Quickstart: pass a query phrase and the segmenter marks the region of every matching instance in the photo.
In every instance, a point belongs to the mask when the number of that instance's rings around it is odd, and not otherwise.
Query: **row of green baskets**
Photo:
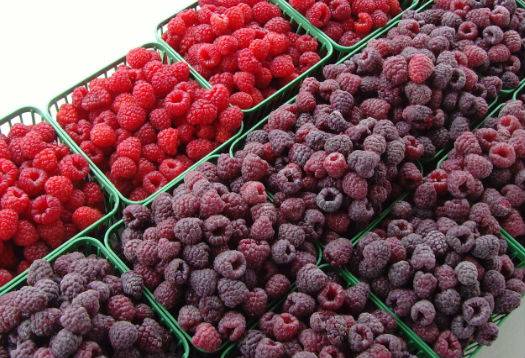
[[[195,169],[204,162],[216,160],[218,153],[229,150],[231,155],[243,143],[249,131],[261,128],[267,120],[267,116],[249,128],[241,128],[238,133],[157,192],[141,202],[134,202],[124,197],[101,171],[53,119],[62,104],[71,102],[71,96],[73,89],[79,86],[86,86],[93,78],[105,78],[111,75],[119,65],[125,64],[125,57],[122,57],[62,93],[51,100],[48,107],[49,114],[32,107],[22,108],[0,120],[0,130],[5,133],[15,123],[33,124],[42,121],[48,121],[56,130],[59,140],[69,146],[74,152],[83,154],[89,162],[92,173],[90,179],[98,182],[104,190],[106,201],[106,214],[98,221],[49,254],[46,259],[52,261],[62,254],[76,249],[88,253],[94,252],[106,258],[121,272],[129,270],[116,254],[115,241],[124,222],[118,221],[120,204],[138,203],[148,205],[159,193],[172,189],[182,182],[185,173]],[[308,33],[317,38],[321,44],[322,60],[304,74],[258,105],[246,111],[247,123],[257,119],[291,96],[297,88],[303,78],[318,73],[331,56],[334,48],[339,52],[338,62],[343,62],[364,48],[369,40],[382,36],[399,22],[400,14],[385,26],[349,48],[339,49],[319,30],[308,23],[306,19],[282,0],[270,0],[280,6],[284,13],[294,25],[298,33]],[[179,337],[185,353],[185,358],[189,355],[188,335],[180,329],[174,317],[156,302],[151,292],[147,291],[145,298],[162,320],[175,336]],[[397,318],[400,331],[405,336],[419,356],[436,357],[435,353],[401,320]],[[184,60],[174,50],[160,43],[150,43],[142,46],[157,51],[165,62],[172,63]],[[525,264],[525,249],[507,233],[501,232],[508,242],[513,255],[521,266]],[[357,243],[365,234],[379,225],[389,214],[391,208],[387,208],[365,229],[353,236],[352,243]],[[23,273],[1,288],[0,295],[16,289],[25,282],[27,273]],[[83,236],[90,235],[96,236],[102,232],[101,228],[113,224],[105,234],[105,248],[99,241]],[[199,75],[195,70],[191,69],[191,75],[203,88],[209,88],[210,84]],[[348,271],[342,271],[341,275],[350,286],[359,280]],[[388,307],[372,294],[371,299],[379,309],[390,311]],[[159,42],[168,22],[171,17],[159,24],[157,31]],[[466,349],[466,356],[472,357],[482,348],[476,345]],[[525,79],[514,93],[514,99],[525,89]],[[234,349],[232,345],[223,351],[223,357],[229,357]],[[403,5],[405,9],[413,9],[417,7],[417,1]],[[491,116],[499,109],[496,101],[491,104]],[[433,164],[444,155],[444,151],[432,158]],[[499,324],[507,317],[495,317],[495,321]],[[512,91],[505,90],[501,93],[508,96]],[[431,1],[423,5],[420,9],[428,7]],[[519,0],[520,6],[524,6]],[[291,98],[287,103],[295,99]]]

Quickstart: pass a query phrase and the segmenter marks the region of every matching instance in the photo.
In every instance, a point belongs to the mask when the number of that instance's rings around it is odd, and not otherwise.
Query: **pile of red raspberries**
[[[244,109],[253,107],[320,61],[318,40],[307,34],[298,34],[289,19],[285,18],[277,5],[267,0],[259,0],[225,1],[199,1],[199,6],[178,13],[167,25],[167,30],[163,35],[163,39],[180,54],[205,78],[212,84],[224,84],[231,92],[230,103]]]
[[[239,108],[229,105],[230,92],[225,86],[218,84],[209,89],[203,89],[195,80],[191,79],[189,67],[183,61],[172,64],[164,62],[157,51],[144,48],[135,48],[126,55],[126,65],[121,65],[109,78],[95,78],[85,87],[77,87],[72,94],[72,102],[61,105],[57,115],[57,120],[67,133],[105,174],[122,194],[132,200],[142,200],[154,193],[238,131],[242,123],[243,115]]]
[[[104,194],[98,183],[89,180],[90,171],[87,161],[79,154],[72,154],[68,147],[58,143],[55,131],[51,125],[45,122],[34,125],[14,124],[7,136],[0,135],[0,170],[2,178],[0,184],[0,285],[10,281],[14,274],[22,272],[35,260],[41,258],[83,229],[100,219],[105,211],[105,201]]]
[[[374,30],[385,26],[391,18],[399,14],[402,10],[398,0],[379,1],[369,0],[333,0],[327,1],[305,0],[288,0],[290,4],[298,11],[303,14],[312,25],[320,29],[329,37],[342,46],[348,47],[355,44]]]

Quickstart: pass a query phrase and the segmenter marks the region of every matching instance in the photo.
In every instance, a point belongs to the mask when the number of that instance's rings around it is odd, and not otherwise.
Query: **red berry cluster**
[[[104,210],[104,196],[98,183],[87,181],[90,166],[80,154],[71,154],[66,145],[56,143],[56,133],[50,124],[42,122],[35,125],[14,124],[7,136],[0,135],[0,285],[9,281],[14,273],[23,271],[35,260],[47,254],[50,248],[56,248],[79,231],[87,227],[102,217]]]
[[[289,0],[289,3],[309,20],[311,24],[321,29],[332,39],[343,46],[351,46],[367,35],[375,29],[385,26],[391,18],[401,12],[401,8],[398,0],[377,1],[375,0],[333,0],[327,1],[305,0]]]
[[[317,54],[318,42],[308,34],[300,35],[292,31],[292,25],[282,14],[278,6],[266,1],[250,0],[234,1],[235,5],[228,5],[223,1],[212,0],[199,3],[200,7],[186,10],[176,15],[169,23],[163,38],[168,44],[185,57],[196,70],[213,84],[223,84],[233,93],[230,98],[230,102],[244,109],[254,106],[319,61],[321,57]]]
[[[240,128],[243,116],[239,108],[228,106],[229,90],[219,83],[208,90],[199,87],[198,83],[189,78],[190,70],[186,63],[165,64],[154,50],[135,48],[126,55],[127,65],[120,66],[109,78],[98,78],[91,81],[87,87],[78,87],[73,91],[71,104],[63,104],[57,114],[57,121],[99,168],[103,170],[120,192],[133,200],[141,200],[158,190],[184,171],[194,162],[213,150],[218,144],[226,141]]]

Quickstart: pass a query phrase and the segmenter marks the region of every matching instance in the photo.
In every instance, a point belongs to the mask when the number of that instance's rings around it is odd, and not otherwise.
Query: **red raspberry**
[[[80,190],[78,189],[74,189],[69,200],[65,205],[67,209],[72,210],[72,211],[81,206],[85,204],[85,200],[86,200],[84,193]]]
[[[189,66],[186,63],[182,62],[178,62],[171,65],[170,64],[170,69],[173,74],[177,80],[177,81],[182,82],[187,81],[189,80],[190,72]]]
[[[137,170],[137,166],[135,162],[131,158],[122,156],[116,159],[111,166],[111,177],[118,178],[129,179],[133,178]]]
[[[134,131],[140,128],[144,124],[146,117],[146,113],[141,107],[136,104],[127,103],[123,103],[118,111],[117,115],[117,119],[119,124],[121,128],[131,131]]]
[[[68,103],[64,103],[60,108],[57,113],[57,117],[56,117],[59,124],[63,127],[64,127],[69,124],[77,123],[79,121],[80,117],[76,107],[71,104]],[[83,88],[85,87],[80,87]]]
[[[263,25],[271,19],[275,17],[281,16],[281,12],[278,6],[265,1],[261,1],[252,6],[252,11],[253,19],[261,25]]]
[[[47,225],[56,222],[60,217],[62,207],[59,200],[57,198],[50,195],[41,195],[33,200],[31,208],[31,214],[34,221],[38,224],[43,224]]]
[[[270,54],[274,56],[275,56],[286,53],[289,49],[290,45],[290,41],[288,37],[285,35],[271,32],[266,35],[266,39],[269,41],[270,45]]]
[[[247,109],[253,106],[254,102],[253,99],[248,93],[244,92],[237,92],[231,95],[229,100],[231,104],[240,108],[241,109]]]
[[[372,29],[374,24],[373,20],[370,14],[365,12],[362,12],[358,14],[357,21],[354,22],[354,30],[358,35],[363,36],[364,36],[371,32]]]
[[[209,100],[216,107],[219,112],[227,108],[229,103],[228,98],[229,100],[230,92],[226,86],[219,84],[213,86],[210,90],[206,91],[204,98]]]
[[[187,117],[187,123],[194,125],[207,125],[213,123],[217,116],[217,110],[216,106],[209,101],[204,99],[198,99],[192,104]]]
[[[169,181],[170,181],[176,177],[189,167],[183,162],[176,159],[170,158],[165,160],[160,164],[159,169],[160,173]]]
[[[179,126],[178,127],[180,139],[183,144],[187,144],[194,138],[195,132],[195,127],[192,126],[188,124],[183,124]]]
[[[56,171],[58,167],[57,157],[53,149],[47,148],[35,155],[32,163],[34,167],[42,169],[48,174],[52,173]]]
[[[197,133],[197,138],[205,139],[209,140],[213,140],[214,139],[216,134],[216,130],[214,126],[210,125],[208,126],[206,126],[200,127]]]
[[[409,77],[413,82],[420,84],[425,82],[432,74],[434,70],[434,64],[430,58],[422,54],[415,54],[410,60],[408,65],[408,69]]]
[[[212,142],[204,139],[196,139],[187,144],[186,149],[186,153],[189,158],[194,161],[200,159],[213,150],[215,146]]]
[[[40,122],[33,126],[32,130],[37,132],[40,134],[41,138],[44,142],[49,143],[53,142],[56,138],[56,134],[55,131],[51,125],[46,122]]]
[[[101,148],[99,148],[89,141],[85,141],[80,144],[80,148],[95,164],[100,166],[104,165],[104,153]]]
[[[44,186],[47,179],[47,175],[42,169],[34,168],[26,168],[21,171],[17,184],[19,188],[20,188],[31,197],[35,197],[44,191]]]
[[[223,72],[212,76],[209,80],[209,81],[212,85],[221,84],[225,86],[230,90],[232,90],[234,86],[233,75],[232,73],[227,72]]]
[[[2,209],[0,212],[0,240],[5,241],[10,239],[17,233],[18,223],[18,214],[14,210],[8,209]]]
[[[299,59],[300,71],[301,72],[303,72],[314,65],[322,59],[320,57],[316,52],[310,51],[302,53]]]
[[[149,122],[156,130],[160,130],[168,128],[171,126],[171,118],[168,112],[165,108],[157,108],[150,112],[149,117]]]
[[[181,90],[175,89],[166,96],[164,103],[166,110],[172,117],[183,116],[186,114],[190,107],[191,102],[191,98],[190,94],[186,92]]]
[[[164,65],[157,70],[152,76],[150,81],[154,89],[156,96],[163,97],[171,91],[177,83],[177,79],[175,71],[170,66]]]
[[[79,230],[83,230],[97,221],[104,215],[98,210],[87,206],[81,206],[75,210],[72,216],[72,220],[73,222]]]
[[[150,110],[154,107],[156,103],[156,99],[153,87],[150,83],[141,80],[136,82],[133,88],[132,93],[137,102],[142,108],[146,110]]]
[[[473,45],[467,45],[464,49],[464,53],[467,57],[469,67],[472,68],[480,66],[486,63],[488,63],[489,60],[488,55],[486,51],[480,47]]]
[[[177,152],[179,144],[179,131],[174,128],[168,128],[159,132],[157,138],[159,147],[168,155],[175,155]]]
[[[45,189],[46,193],[55,197],[59,199],[63,203],[68,201],[73,191],[73,184],[70,179],[64,176],[53,176],[48,179],[45,184]]]
[[[165,185],[167,184],[167,181],[165,177],[158,171],[152,171],[144,176],[143,181],[143,186],[146,192],[150,194],[154,193],[160,189]]]
[[[82,86],[75,88],[72,93],[72,104],[75,108],[80,109],[82,101],[82,100],[87,93],[88,93],[88,89],[85,87]]]
[[[41,240],[45,241],[47,245],[53,249],[61,245],[66,239],[66,231],[63,221],[59,220],[54,223],[49,225],[38,225],[38,233]]]
[[[104,202],[104,195],[101,188],[97,183],[93,182],[87,182],[83,188],[83,192],[85,196],[87,205],[94,206],[98,205]]]
[[[289,55],[281,55],[283,56],[278,56],[273,59],[271,64],[270,69],[274,77],[279,78],[285,78],[289,76],[294,72],[295,68],[292,59]]]
[[[61,175],[65,176],[74,182],[79,181],[83,179],[88,175],[89,171],[89,166],[86,160],[79,154],[69,154],[62,159],[59,164],[59,170]]]
[[[20,142],[20,146],[23,156],[27,159],[33,159],[35,156],[37,154],[44,149],[46,145],[41,136],[38,132],[32,130],[24,136]]]
[[[13,279],[13,275],[8,271],[4,269],[0,269],[0,287],[4,285],[8,282]]]
[[[28,195],[21,189],[13,186],[8,189],[1,199],[1,205],[2,209],[11,209],[19,214],[23,214],[27,213],[31,203]]]
[[[249,72],[254,74],[258,72],[262,66],[261,64],[254,55],[249,49],[244,48],[237,53],[237,58],[238,66],[241,71]]]
[[[267,57],[269,53],[270,49],[270,44],[268,40],[263,38],[264,39],[256,39],[251,42],[249,46],[249,50],[252,52],[256,59],[260,61],[264,61]]]
[[[310,8],[314,5],[315,1],[316,0],[290,0],[289,2],[295,9],[304,14]]]
[[[330,19],[331,15],[330,9],[326,3],[322,2],[317,2],[310,7],[309,7],[306,13],[306,18],[315,26],[319,28],[323,27],[327,24]]]
[[[376,28],[382,27],[386,25],[388,23],[389,19],[389,18],[386,13],[380,10],[375,10],[371,15],[373,22],[373,26]]]
[[[108,79],[107,83],[107,87],[113,95],[117,95],[121,93],[129,92],[132,88],[133,84],[127,71],[127,70],[123,68],[117,71],[111,75]]]
[[[126,61],[131,67],[136,68],[140,68],[144,67],[144,65],[152,59],[152,51],[141,47],[130,50],[126,56]]]
[[[240,91],[248,92],[252,90],[255,86],[255,77],[252,73],[244,72],[236,72],[233,77],[235,85]]]
[[[117,137],[115,131],[108,125],[104,123],[100,123],[95,125],[92,129],[90,133],[90,139],[97,147],[102,148],[106,148],[111,147],[116,143]]]
[[[228,20],[228,25],[229,29],[234,30],[238,29],[243,27],[245,23],[248,23],[253,15],[250,7],[249,20],[245,14],[245,9],[239,4],[233,7],[225,9],[225,14]]]
[[[198,63],[202,66],[206,68],[213,68],[217,67],[220,63],[222,58],[219,49],[216,45],[212,44],[202,44],[197,51],[197,55]]]
[[[8,188],[14,184],[17,179],[19,171],[14,163],[6,159],[0,158],[0,193],[4,193]]]
[[[107,90],[100,86],[91,87],[87,94],[83,97],[81,105],[82,109],[89,112],[106,109],[111,105],[112,98],[110,93]]]
[[[232,106],[226,109],[220,113],[219,118],[219,122],[222,127],[229,131],[235,131],[239,129],[242,123],[243,119],[243,114],[239,107]]]
[[[131,158],[134,162],[138,162],[140,158],[142,149],[141,144],[139,139],[135,137],[129,137],[117,145],[116,154],[120,157],[126,157]]]
[[[111,107],[112,111],[116,113],[120,110],[121,106],[126,103],[138,105],[137,101],[133,95],[129,93],[124,93],[115,97],[115,98]]]
[[[196,347],[207,352],[213,352],[219,349],[222,343],[221,337],[214,326],[209,323],[205,322],[200,324],[195,328],[195,333],[192,338],[192,344]]]
[[[20,123],[16,123],[11,129],[8,135],[8,138],[12,139],[13,138],[21,138],[23,137],[30,131],[30,127],[24,124]]]
[[[158,164],[159,163],[166,158],[164,153],[157,144],[148,144],[143,147],[143,157],[150,161]]]

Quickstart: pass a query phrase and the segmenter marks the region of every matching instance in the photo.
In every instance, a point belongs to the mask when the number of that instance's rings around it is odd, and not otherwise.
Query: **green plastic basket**
[[[120,245],[119,236],[124,227],[124,220],[120,220],[113,224],[106,232],[104,239],[104,243],[106,248],[127,270],[128,264],[125,259],[120,257],[119,252],[121,251],[119,245]],[[167,317],[171,320],[172,324],[176,326],[183,336],[191,343],[191,336],[180,327],[176,319],[169,311],[162,307],[166,311]],[[317,266],[322,262],[322,247],[316,243],[317,255]],[[171,183],[171,185],[164,188],[164,193],[182,182],[183,178],[181,178],[175,183]],[[232,343],[226,342],[216,351],[218,352],[224,349]],[[211,155],[208,161],[215,162],[219,155]],[[203,354],[211,354],[196,347],[192,348]],[[268,305],[271,307],[277,303],[271,301]],[[150,205],[152,200],[147,203],[143,205]],[[271,195],[267,194],[270,201],[271,201]],[[151,298],[156,302],[155,297]]]
[[[501,237],[505,239],[508,245],[507,253],[513,260],[517,268],[518,267],[525,267],[525,248],[520,243],[504,230],[502,229],[500,232]],[[483,347],[475,342],[471,342],[468,346],[464,348],[463,355],[464,358],[474,358]],[[500,326],[510,314],[494,314],[491,319],[496,325]],[[403,325],[415,335],[417,336],[406,323],[405,324],[401,318],[397,318]],[[389,310],[392,310],[383,301],[376,296],[377,300]],[[432,357],[439,357],[436,353],[432,351],[431,354],[425,356]],[[380,221],[372,230],[379,226],[381,223]],[[350,274],[349,270],[343,270],[345,273]],[[353,276],[358,280],[357,276]],[[353,244],[356,244],[358,241]],[[523,303],[523,296],[522,301]]]
[[[268,113],[279,104],[294,94],[299,85],[304,78],[311,76],[320,71],[322,66],[330,59],[333,53],[333,49],[332,45],[318,29],[309,25],[308,21],[305,21],[299,17],[297,12],[290,7],[282,0],[268,0],[281,8],[284,17],[289,20],[296,33],[301,34],[308,34],[315,38],[319,43],[319,47],[318,52],[321,57],[321,60],[304,72],[258,104],[250,108],[243,111],[245,115],[245,120],[253,121]],[[162,39],[162,35],[167,29],[167,25],[171,19],[178,14],[174,14],[160,23],[157,27],[156,32],[157,40],[163,44],[174,57],[181,59],[184,58],[178,53]],[[198,1],[182,9],[198,8]],[[207,84],[207,86],[212,86],[200,75],[199,75]]]
[[[391,315],[396,320],[398,331],[397,333],[405,339],[410,352],[422,358],[430,357],[434,358],[438,358],[423,340],[413,333],[410,328],[409,328],[374,295],[370,293],[369,298],[369,306],[372,310],[379,309]],[[344,270],[336,270],[326,263],[318,265],[323,271],[332,271],[338,274],[346,284],[346,287],[351,287],[360,282],[350,273]],[[237,344],[230,344],[222,353],[221,358],[226,358],[235,357],[235,355]],[[269,311],[279,311],[285,300],[284,298],[271,307]],[[250,329],[255,329],[257,324],[250,326]],[[296,291],[295,284],[291,292]]]
[[[343,46],[338,43],[327,35],[327,34],[310,23],[308,19],[285,0],[282,0],[285,6],[295,13],[298,19],[307,23],[310,27],[318,29],[321,33],[331,44],[337,57],[335,58],[338,60],[359,48],[363,45],[376,38],[381,36],[385,28],[391,28],[391,26],[395,24],[402,18],[403,14],[406,10],[413,10],[417,8],[419,0],[402,0],[400,3],[402,11],[394,17],[390,19],[386,25],[373,31],[351,46]]]
[[[523,93],[525,89],[525,79],[522,84],[516,89],[512,97],[512,99],[517,100],[519,95],[523,94]]]
[[[124,258],[119,257],[120,247],[119,236],[124,227],[124,221],[120,220],[111,226],[106,232],[104,239],[104,244],[108,251],[125,266],[128,271],[128,264]],[[192,337],[184,330],[180,327],[175,317],[166,308],[162,307],[166,314],[167,319],[178,329],[188,342],[191,342]],[[203,354],[212,354],[223,350],[231,344],[230,342],[224,342],[219,349],[215,352],[210,353],[202,350],[192,345],[193,348]],[[322,251],[319,245],[315,245],[318,251],[317,260],[317,264],[320,264],[322,257]],[[270,307],[274,306],[276,301],[268,303]],[[152,298],[160,307],[161,305],[156,300],[153,295]],[[254,324],[253,320],[247,322],[250,326]]]
[[[66,139],[63,135],[62,131],[57,128],[53,122],[49,120],[47,114],[34,107],[27,106],[19,109],[0,119],[0,133],[7,134],[13,125],[20,123],[28,125],[32,125],[42,122],[47,122],[54,128],[57,135],[57,142],[65,144],[70,148],[72,153],[76,153],[75,148],[71,147]],[[119,200],[117,195],[105,181],[93,174],[89,174],[88,181],[96,181],[100,186],[104,193],[106,214],[93,224],[73,236],[70,240],[83,236],[94,233],[99,227],[113,219],[117,211],[119,204]],[[11,287],[17,278],[25,274],[26,270],[1,287],[4,289]],[[95,173],[91,166],[91,172]]]
[[[45,260],[52,263],[60,256],[75,251],[79,251],[85,254],[95,254],[100,257],[107,259],[116,271],[121,274],[129,270],[99,241],[91,237],[79,237],[68,242],[44,257]],[[174,338],[177,339],[182,349],[182,357],[186,358],[189,357],[189,345],[179,331],[166,316],[163,308],[155,301],[151,292],[145,290],[143,300],[153,311],[157,317],[171,333]],[[20,288],[26,284],[27,272],[18,276],[15,284],[8,288],[3,286],[0,290],[0,296]]]
[[[165,189],[163,187],[143,200],[135,201],[129,199],[123,195],[107,177],[80,148],[58,123],[55,119],[60,106],[66,103],[71,103],[71,98],[73,90],[80,86],[87,87],[89,82],[96,78],[106,78],[116,71],[118,66],[126,64],[126,57],[124,56],[115,61],[76,84],[52,99],[48,105],[48,111],[52,122],[72,148],[77,152],[82,154],[88,161],[93,168],[96,174],[105,181],[110,188],[119,196],[121,203],[126,205],[133,204],[142,204],[150,201]],[[217,147],[207,155],[195,163],[178,176],[168,183],[166,186],[171,185],[175,182],[179,181],[186,173],[192,170],[201,163],[207,160],[209,156],[227,149],[229,145],[236,137],[242,133],[244,126],[242,122],[241,127],[235,135]],[[172,54],[164,45],[157,43],[148,43],[140,47],[154,50],[159,53],[164,63],[173,63],[180,62],[180,58]],[[190,66],[190,75],[202,88],[209,88],[209,85]]]

